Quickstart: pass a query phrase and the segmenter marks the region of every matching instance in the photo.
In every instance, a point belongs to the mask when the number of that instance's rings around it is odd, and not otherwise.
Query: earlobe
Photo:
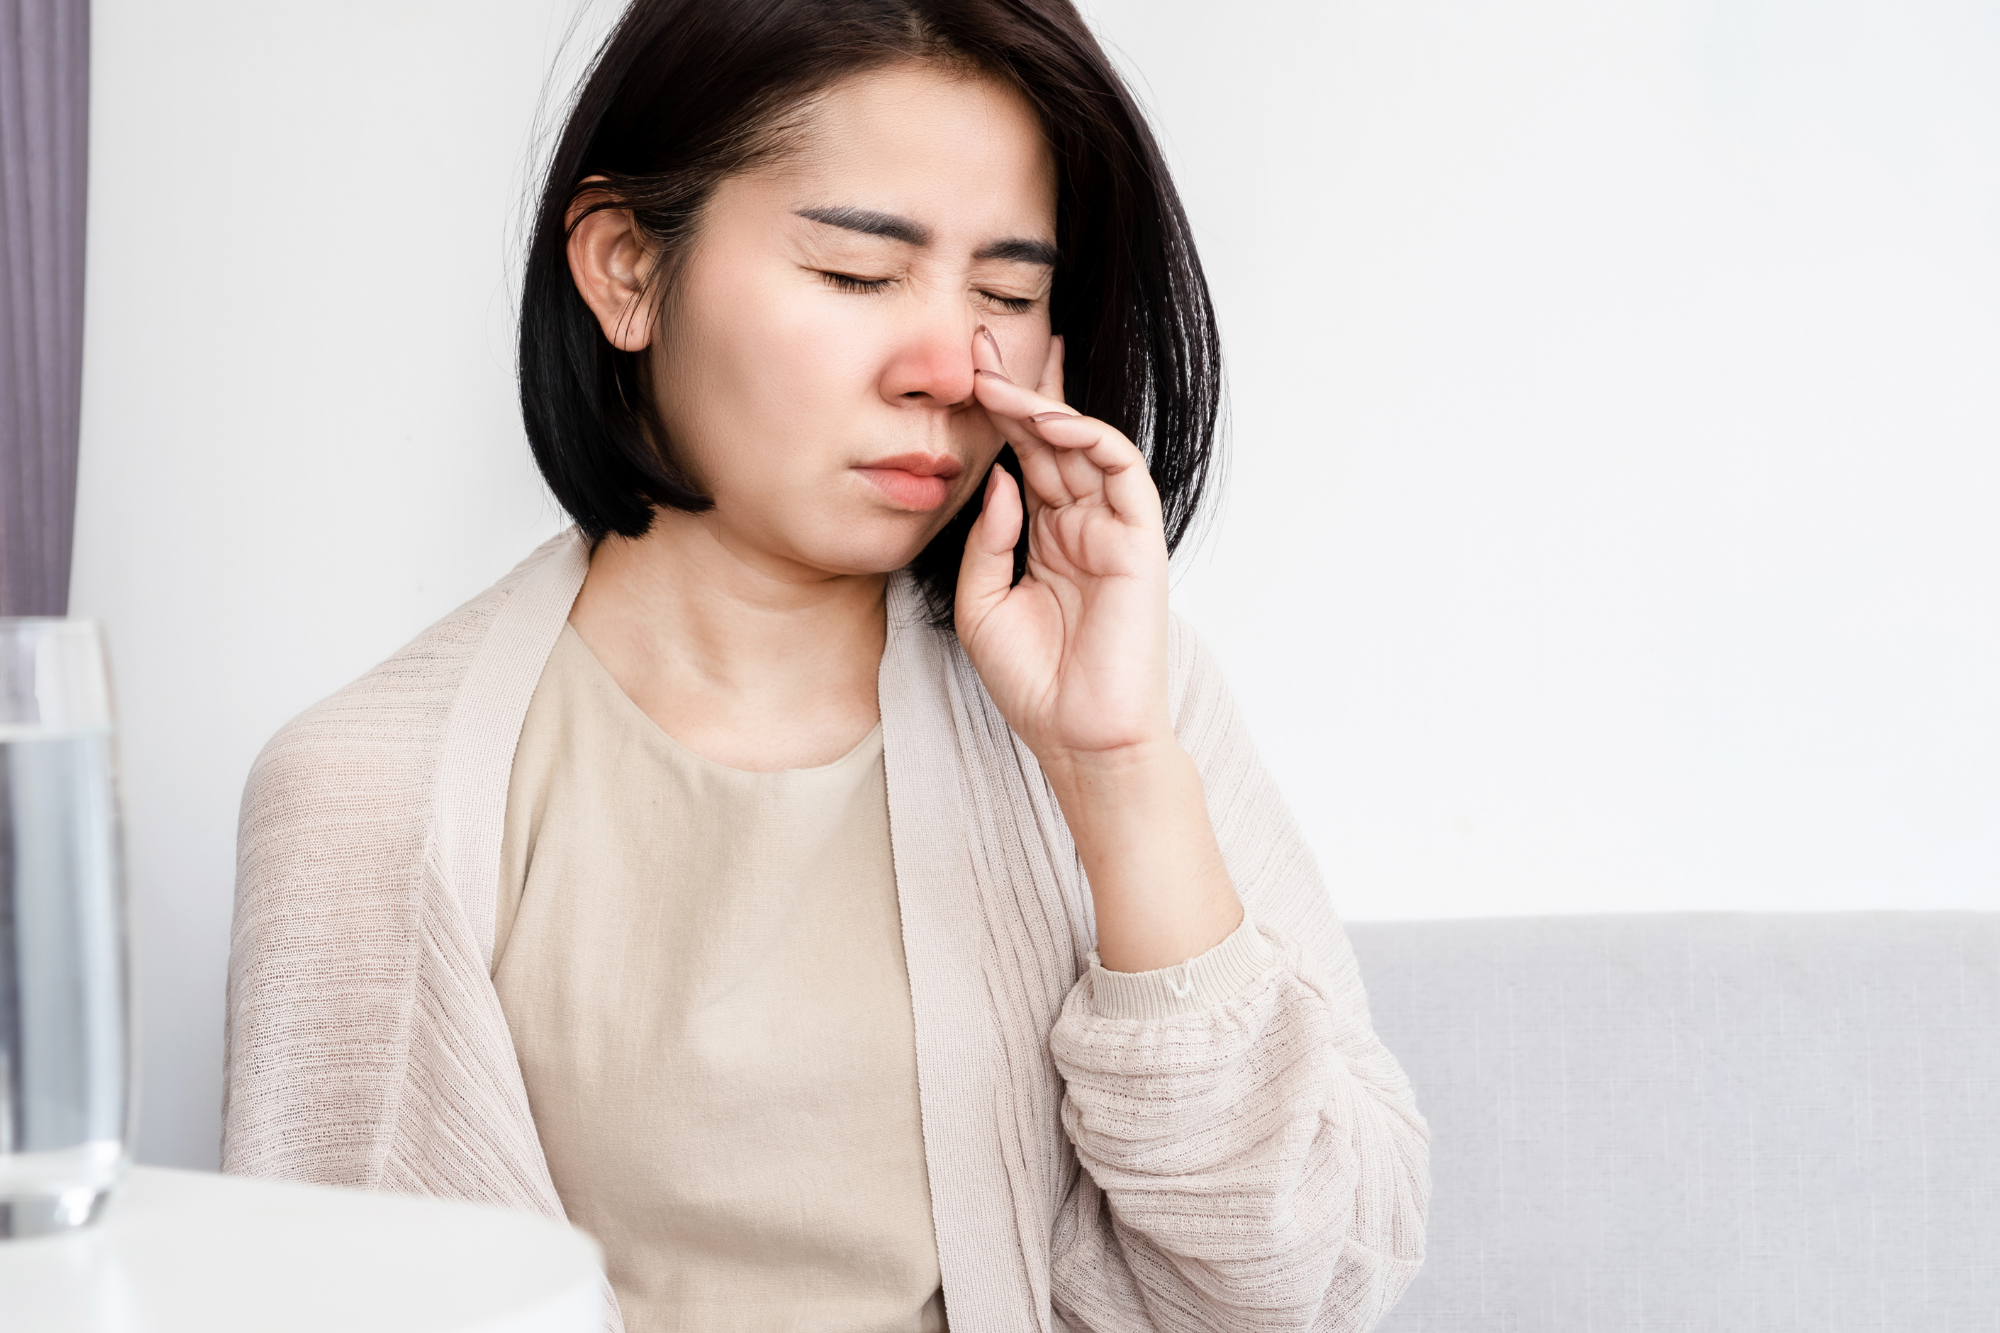
[[[602,207],[587,211],[595,200],[586,193],[572,205],[572,223],[567,250],[570,271],[576,287],[597,318],[607,339],[620,351],[635,352],[643,350],[652,343],[654,304],[647,281],[653,258],[637,228],[630,210]]]

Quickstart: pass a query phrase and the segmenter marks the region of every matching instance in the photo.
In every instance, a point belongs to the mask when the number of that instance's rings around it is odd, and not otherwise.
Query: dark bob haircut
[[[1161,153],[1133,98],[1069,0],[634,0],[599,51],[558,139],[538,201],[528,253],[520,321],[519,382],[526,429],[538,466],[555,496],[588,538],[644,535],[656,506],[698,512],[713,505],[676,461],[650,401],[640,355],[615,350],[573,283],[566,253],[573,206],[630,208],[642,233],[668,257],[692,239],[706,201],[720,180],[786,152],[788,122],[813,95],[845,76],[914,59],[978,70],[1015,86],[1037,111],[1058,167],[1058,261],[1051,300],[1052,330],[1066,337],[1065,392],[1070,404],[1123,430],[1143,450],[1162,499],[1169,550],[1178,545],[1196,516],[1214,455],[1221,388],[1219,345],[1212,306],[1185,215]],[[978,508],[979,490],[912,563],[936,623],[949,626],[962,547]]]

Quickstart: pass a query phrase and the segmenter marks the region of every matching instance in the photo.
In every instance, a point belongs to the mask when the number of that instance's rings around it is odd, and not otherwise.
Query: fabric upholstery
[[[1349,924],[1382,1041],[1400,1057],[1433,1130],[1434,1191],[1426,1266],[1380,1328],[1385,1333],[1946,1333],[2000,1329],[2000,914],[1862,913],[1833,915],[1683,915]]]

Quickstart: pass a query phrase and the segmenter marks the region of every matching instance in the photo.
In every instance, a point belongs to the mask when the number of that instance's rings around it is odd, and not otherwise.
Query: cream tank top
[[[726,768],[684,749],[630,701],[572,629],[565,625],[532,698],[514,761],[506,813],[493,977],[517,1049],[540,1142],[569,1219],[600,1240],[628,1330],[938,1333],[945,1323],[918,1104],[913,1018],[890,849],[881,728],[841,759],[820,768],[761,773]]]

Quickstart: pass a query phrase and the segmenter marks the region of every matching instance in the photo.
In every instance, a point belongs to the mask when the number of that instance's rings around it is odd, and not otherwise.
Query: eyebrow
[[[913,220],[880,211],[845,206],[841,207],[809,207],[795,210],[796,215],[825,225],[892,240],[922,248],[931,244],[933,235],[930,229]],[[976,260],[998,260],[1034,264],[1054,268],[1058,257],[1056,247],[1047,242],[1026,238],[1006,238],[983,245],[972,257]]]
[[[814,207],[795,210],[798,216],[827,225],[868,235],[885,238],[920,247],[928,246],[932,239],[931,230],[914,221],[891,214],[854,207]]]
[[[974,260],[994,259],[1046,266],[1052,269],[1057,266],[1058,252],[1055,246],[1043,241],[1024,238],[1009,238],[988,244],[974,254]]]

